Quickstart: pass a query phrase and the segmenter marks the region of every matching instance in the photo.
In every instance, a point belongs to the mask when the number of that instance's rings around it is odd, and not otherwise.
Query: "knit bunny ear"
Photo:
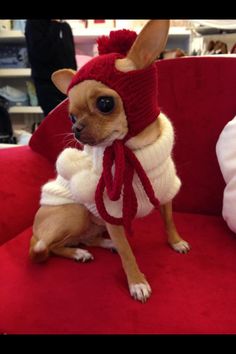
[[[135,40],[138,34],[134,31],[123,29],[124,30],[111,31],[109,35],[110,36],[102,36],[97,39],[97,42],[99,55],[111,53],[117,53],[125,55],[127,54]]]

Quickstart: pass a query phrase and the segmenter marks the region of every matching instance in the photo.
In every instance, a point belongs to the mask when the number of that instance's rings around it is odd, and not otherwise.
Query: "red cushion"
[[[3,243],[28,227],[32,224],[34,216],[39,206],[39,200],[41,185],[54,176],[54,168],[52,164],[42,156],[34,152],[27,146],[13,148],[3,149],[0,150],[0,160],[1,172],[0,177],[1,181],[0,186],[0,244]]]
[[[184,211],[217,214],[221,214],[223,190],[225,186],[216,157],[215,146],[221,131],[227,122],[236,115],[236,57],[216,57],[203,57],[181,58],[172,60],[158,61],[159,90],[159,101],[162,109],[171,119],[174,125],[176,133],[176,143],[174,154],[178,172],[183,183],[182,189],[175,200],[175,208]]]
[[[90,250],[96,258],[92,263],[80,264],[66,259],[54,257],[43,264],[32,264],[28,258],[28,247],[31,230],[29,229],[0,248],[0,277],[2,285],[0,295],[0,332],[5,333],[148,333],[205,333],[212,334],[235,333],[236,325],[236,286],[234,280],[236,276],[236,238],[228,229],[220,217],[185,214],[175,214],[176,223],[181,233],[191,244],[193,248],[188,255],[177,254],[167,246],[161,219],[158,213],[154,213],[146,219],[141,219],[135,222],[135,236],[129,239],[141,269],[146,275],[152,287],[153,293],[145,305],[131,299],[128,292],[126,280],[118,255],[98,248]]]

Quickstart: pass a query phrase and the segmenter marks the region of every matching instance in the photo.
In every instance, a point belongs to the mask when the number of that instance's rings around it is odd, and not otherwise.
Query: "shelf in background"
[[[83,43],[94,42],[99,36],[108,35],[112,29],[100,29],[102,28],[95,29],[91,29],[87,28],[89,29],[74,30],[73,33],[75,43]]]
[[[41,107],[37,106],[14,106],[9,108],[9,113],[14,114],[12,113],[16,114],[20,113],[21,114],[28,114],[32,113],[32,114],[36,113],[40,114],[43,113]]]
[[[31,75],[31,69],[29,68],[0,68],[0,77],[30,77]]]
[[[172,26],[174,27],[170,27],[169,31],[169,35],[178,36],[189,36],[191,34],[191,30],[190,30],[185,27],[176,27]]]
[[[25,37],[23,32],[15,30],[11,30],[9,31],[0,31],[0,41],[2,42],[6,42],[25,41]]]
[[[231,39],[231,38],[235,40],[236,36],[236,32],[232,33],[228,33],[224,32],[225,33],[220,33],[202,34],[197,33],[196,35],[200,37],[212,39],[214,40],[216,38],[221,38],[221,40],[224,40]]]
[[[86,28],[88,29],[74,30],[73,29],[74,40],[75,38],[75,43],[81,43],[92,42],[94,41],[100,36],[109,34],[111,30],[116,30],[116,28],[108,29],[110,28],[95,28],[97,29],[91,28]],[[16,31],[12,30],[10,31],[4,31],[0,32],[0,40],[1,42],[22,41],[22,43],[25,39],[24,33],[20,31]],[[186,35],[190,35],[190,30],[189,30],[184,27],[178,27],[172,26],[174,27],[170,27],[169,34],[170,36],[175,35],[179,36]],[[139,33],[141,29],[136,29],[136,32]]]
[[[113,29],[91,29],[87,28],[89,29],[83,29],[79,31],[73,31],[74,39],[76,44],[80,43],[84,43],[93,42],[100,36],[105,35],[109,35],[110,31],[112,30],[116,30],[115,28]],[[184,27],[171,27],[169,31],[169,36],[189,36],[191,32],[191,31],[187,29]],[[134,30],[138,33],[142,30],[140,29],[142,28]]]

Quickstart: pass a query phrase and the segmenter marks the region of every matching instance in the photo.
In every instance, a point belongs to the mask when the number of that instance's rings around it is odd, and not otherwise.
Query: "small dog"
[[[156,78],[152,71],[155,60],[165,47],[169,28],[169,20],[150,20],[134,41],[126,56],[102,55],[88,63],[80,70],[78,75],[70,69],[59,70],[52,75],[52,79],[57,88],[69,96],[69,113],[72,121],[75,138],[84,145],[84,150],[67,148],[59,156],[56,164],[58,175],[57,179],[49,182],[42,188],[41,206],[35,217],[30,247],[30,258],[38,262],[46,260],[51,253],[83,262],[94,259],[92,255],[86,250],[77,247],[79,243],[89,246],[99,246],[117,251],[120,256],[132,297],[143,303],[151,296],[151,287],[139,268],[126,237],[132,218],[146,215],[151,212],[156,199],[152,195],[151,183],[160,203],[160,209],[164,222],[169,243],[173,249],[181,253],[187,253],[190,248],[189,244],[181,238],[175,226],[172,215],[172,199],[178,191],[181,183],[176,174],[171,155],[174,137],[172,124],[156,107],[156,95],[149,105],[148,101],[153,89],[146,96],[145,91],[145,83],[150,71],[150,86]],[[114,175],[113,190],[108,182],[109,173]],[[135,105],[131,102],[134,94],[139,98]],[[123,184],[117,182],[121,176],[128,181]],[[112,157],[109,170],[104,170]],[[111,238],[103,238],[106,231]],[[123,140],[123,145],[115,144]],[[143,174],[144,169],[149,181]],[[137,121],[137,112],[141,112]],[[125,193],[129,190],[128,199]],[[127,156],[131,156],[127,164]],[[121,173],[122,166],[126,169]],[[149,116],[145,110],[150,111]],[[142,164],[141,168],[137,160]],[[117,163],[118,168],[113,167]]]

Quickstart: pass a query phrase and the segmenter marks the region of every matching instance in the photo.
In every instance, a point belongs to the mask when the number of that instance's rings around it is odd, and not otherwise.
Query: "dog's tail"
[[[46,261],[49,256],[49,250],[44,240],[36,240],[34,236],[32,236],[31,241],[30,249],[29,254],[32,261],[37,263],[40,262]]]

